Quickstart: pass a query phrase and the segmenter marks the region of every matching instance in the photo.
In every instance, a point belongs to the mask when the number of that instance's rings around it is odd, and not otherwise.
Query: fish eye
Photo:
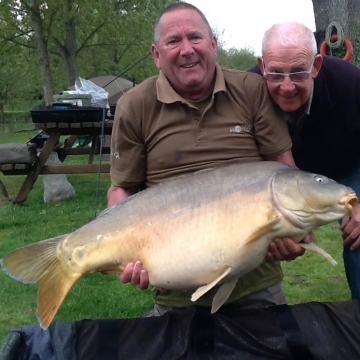
[[[324,178],[320,176],[317,176],[315,179],[316,181],[322,183],[320,182],[324,182]]]

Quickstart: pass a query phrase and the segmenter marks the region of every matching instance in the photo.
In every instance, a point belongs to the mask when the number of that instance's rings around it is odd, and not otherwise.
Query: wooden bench
[[[30,172],[34,165],[28,164],[0,164],[0,171],[5,175],[26,175]]]
[[[94,164],[94,157],[100,153],[100,138],[101,134],[110,136],[112,128],[112,119],[104,124],[96,122],[76,123],[39,123],[35,124],[36,128],[45,131],[49,136],[42,149],[41,148],[34,164],[0,164],[0,170],[5,175],[27,175],[18,193],[12,202],[16,204],[21,204],[26,200],[28,195],[40,174],[78,174],[103,173],[109,173],[110,169],[110,164]],[[88,164],[74,164],[46,165],[46,162],[55,148],[62,163],[68,156],[75,155],[88,155]],[[71,148],[79,135],[91,135],[93,138],[92,143],[90,148]],[[56,147],[61,135],[70,135],[62,147]],[[110,146],[106,146],[101,149],[101,154],[110,154]]]

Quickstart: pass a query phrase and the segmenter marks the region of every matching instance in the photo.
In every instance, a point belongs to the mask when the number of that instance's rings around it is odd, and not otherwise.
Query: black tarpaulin
[[[216,313],[211,315],[208,309],[195,307],[182,311],[172,311],[160,317],[127,319],[85,320],[73,322],[54,322],[47,330],[43,330],[37,325],[29,325],[11,332],[21,339],[15,342],[10,352],[9,339],[5,340],[0,355],[0,359],[15,360],[134,360],[173,360],[177,359],[192,360],[232,359],[251,360],[265,359],[326,360],[351,360],[360,359],[360,314],[358,300],[332,303],[308,303],[289,306],[274,306],[269,308],[232,311],[231,306],[224,306]],[[6,346],[8,357],[3,353]]]

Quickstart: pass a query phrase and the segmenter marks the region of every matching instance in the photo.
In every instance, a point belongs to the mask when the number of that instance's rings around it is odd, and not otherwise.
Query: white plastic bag
[[[73,187],[67,179],[66,174],[45,174],[43,176],[44,192],[43,196],[44,202],[59,201],[71,197],[75,196],[75,191]],[[46,165],[58,165],[62,164],[58,157],[57,152],[52,152],[47,160]]]
[[[91,94],[92,96],[91,102],[93,106],[95,106],[105,108],[109,108],[108,101],[108,92],[91,81],[79,77],[75,82],[75,92],[79,94]]]

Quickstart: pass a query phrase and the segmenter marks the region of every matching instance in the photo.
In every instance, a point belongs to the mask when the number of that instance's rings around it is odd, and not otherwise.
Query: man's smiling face
[[[292,81],[287,75],[282,82],[275,82],[267,81],[267,87],[273,99],[280,108],[286,112],[296,112],[300,107],[306,103],[309,98],[313,79],[318,75],[318,70],[320,69],[322,61],[321,57],[314,57],[306,47],[286,47],[282,46],[277,47],[275,43],[274,45],[268,47],[261,64],[259,64],[263,72],[270,73],[291,73],[305,71],[310,71],[309,77],[305,81],[297,82]]]
[[[180,9],[164,14],[161,18],[159,24],[159,38],[157,42],[152,45],[152,53],[156,66],[162,71],[176,91],[185,98],[192,100],[200,100],[211,91],[215,76],[215,68],[217,52],[217,43],[215,38],[210,32],[199,13],[194,10],[188,9]]]

